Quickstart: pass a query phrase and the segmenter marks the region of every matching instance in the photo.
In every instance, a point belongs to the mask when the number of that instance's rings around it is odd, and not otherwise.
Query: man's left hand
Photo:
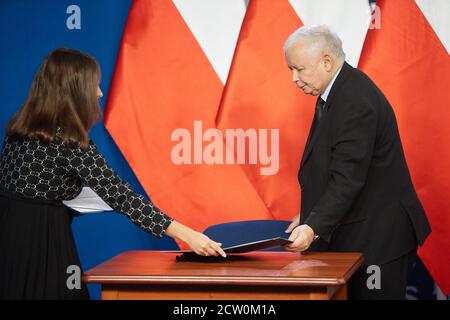
[[[295,228],[292,232],[289,238],[289,240],[293,241],[294,242],[290,244],[285,246],[286,249],[290,251],[303,251],[307,250],[313,241],[315,237],[315,235],[313,229],[309,226],[305,224],[304,224]]]

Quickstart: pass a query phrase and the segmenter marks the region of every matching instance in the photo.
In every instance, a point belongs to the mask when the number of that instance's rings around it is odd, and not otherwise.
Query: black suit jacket
[[[393,110],[384,95],[364,73],[344,62],[343,66],[331,89],[325,105],[325,111],[317,127],[313,138],[307,143],[302,159],[299,174],[302,195],[301,208],[301,222],[309,225],[319,236],[319,240],[313,243],[310,250],[349,251],[363,252],[367,264],[381,264],[394,259],[416,248],[418,243],[422,244],[431,230],[423,208],[414,189],[406,163]]]

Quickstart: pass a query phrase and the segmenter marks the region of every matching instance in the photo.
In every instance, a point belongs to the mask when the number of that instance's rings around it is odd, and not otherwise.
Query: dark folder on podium
[[[286,238],[280,237],[276,237],[274,238],[266,239],[250,242],[240,244],[223,248],[224,251],[227,255],[232,254],[238,254],[276,247],[286,245],[293,242]],[[177,261],[199,261],[218,260],[222,260],[225,258],[221,257],[208,256],[208,257],[198,255],[192,251],[178,251],[183,254],[177,257]]]

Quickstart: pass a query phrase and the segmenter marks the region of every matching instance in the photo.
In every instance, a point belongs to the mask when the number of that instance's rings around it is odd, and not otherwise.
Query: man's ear
[[[324,67],[325,67],[325,71],[330,72],[332,71],[333,65],[333,61],[330,55],[329,54],[325,54],[322,59],[323,59]]]

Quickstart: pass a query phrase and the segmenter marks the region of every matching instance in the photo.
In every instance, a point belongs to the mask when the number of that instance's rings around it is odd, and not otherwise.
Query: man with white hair
[[[393,109],[383,94],[365,74],[346,63],[341,41],[337,35],[324,25],[300,27],[287,40],[284,48],[287,65],[292,71],[292,81],[306,94],[317,96],[316,111],[301,162],[298,177],[302,194],[300,215],[295,217],[287,230],[293,243],[286,248],[295,251],[318,251],[363,252],[365,260],[364,266],[350,280],[348,290],[349,299],[404,299],[408,273],[416,253],[418,244],[422,245],[431,230],[423,208],[414,189],[404,155]],[[369,278],[377,268],[370,265],[376,265],[380,271],[380,281]]]

